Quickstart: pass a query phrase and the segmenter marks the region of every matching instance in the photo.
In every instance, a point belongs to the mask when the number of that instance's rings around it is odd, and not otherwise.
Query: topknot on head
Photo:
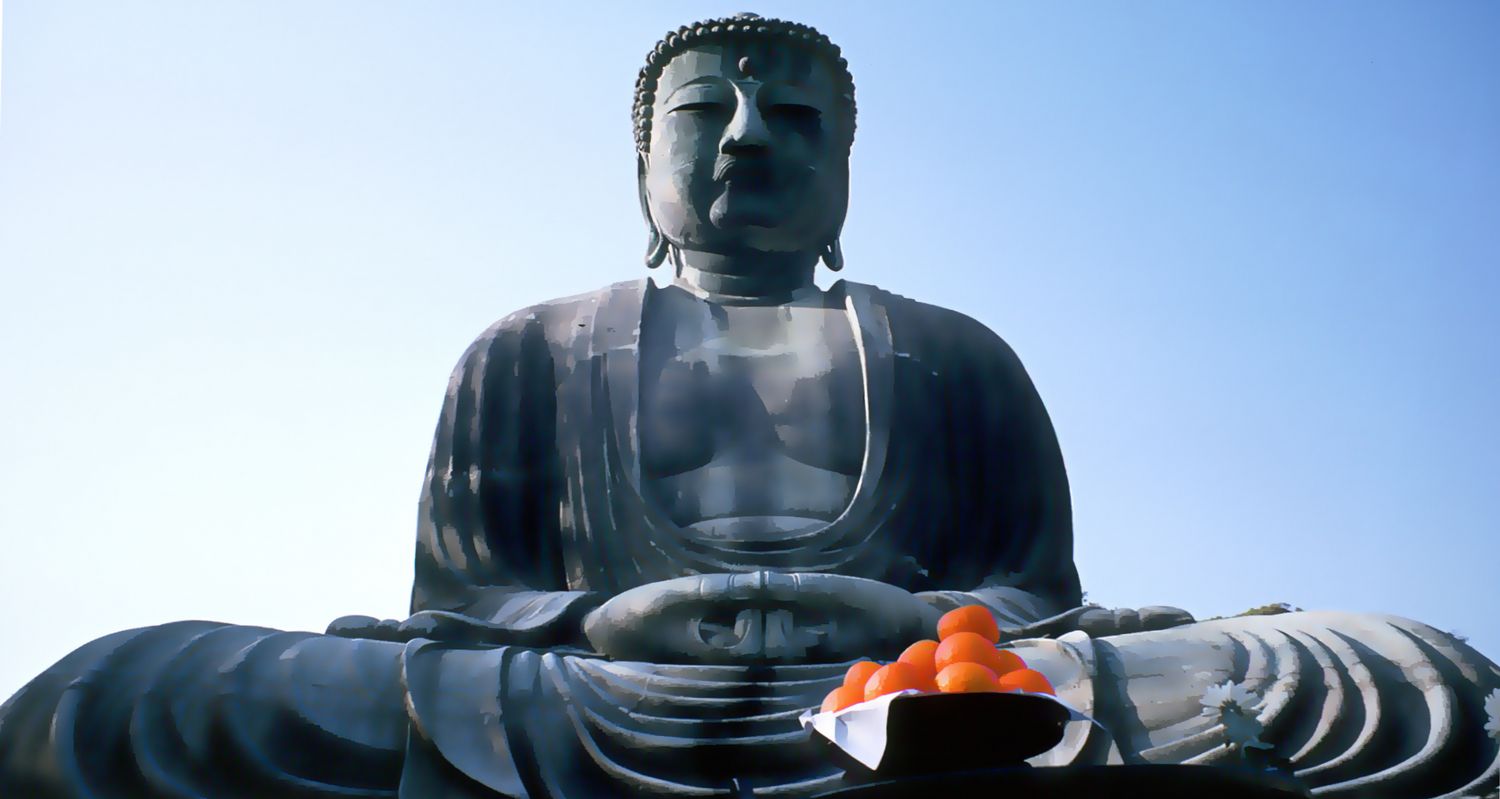
[[[664,36],[647,55],[645,66],[638,72],[632,113],[637,151],[643,154],[649,151],[652,119],[652,105],[658,80],[667,63],[678,54],[694,47],[742,37],[769,38],[778,42],[808,49],[825,60],[834,71],[840,100],[846,107],[848,123],[848,143],[852,145],[856,110],[853,79],[840,48],[825,35],[808,25],[774,18],[765,18],[751,12],[742,12],[728,17],[705,20],[682,26]]]

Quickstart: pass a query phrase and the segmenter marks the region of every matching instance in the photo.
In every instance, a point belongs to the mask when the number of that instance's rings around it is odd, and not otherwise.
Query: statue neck
[[[818,291],[813,279],[818,258],[817,253],[781,253],[749,252],[730,255],[688,250],[674,250],[676,273],[674,283],[705,299],[722,304],[741,305],[771,305],[784,304]]]

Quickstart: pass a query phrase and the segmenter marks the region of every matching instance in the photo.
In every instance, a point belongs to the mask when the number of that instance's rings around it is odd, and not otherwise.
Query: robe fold
[[[876,579],[911,590],[971,591],[1008,621],[1030,621],[1079,605],[1081,593],[1072,555],[1071,508],[1061,453],[1044,405],[1017,357],[995,334],[969,317],[843,280],[827,291],[828,306],[845,310],[859,335],[868,431],[862,475],[853,500],[840,518],[773,551],[737,549],[691,535],[642,498],[636,421],[639,386],[637,346],[643,324],[671,322],[651,316],[654,283],[637,281],[523,310],[498,322],[472,345],[454,372],[437,431],[421,502],[412,610],[454,610],[504,624],[544,625],[592,594],[606,598],[634,586],[688,574],[754,570],[831,572]]]

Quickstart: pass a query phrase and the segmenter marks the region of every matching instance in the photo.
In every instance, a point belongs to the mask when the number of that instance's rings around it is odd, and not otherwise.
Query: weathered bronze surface
[[[84,646],[35,679],[0,709],[0,796],[724,796],[911,795],[921,784],[854,787],[796,723],[857,657],[892,657],[958,604],[989,605],[1028,661],[1052,677],[1062,697],[1105,724],[1075,728],[1035,765],[1078,766],[1075,776],[977,775],[966,786],[1107,786],[1109,773],[1084,765],[1226,762],[1226,728],[1199,708],[1206,687],[1233,680],[1252,687],[1263,736],[1309,785],[1334,792],[1414,797],[1490,789],[1498,759],[1477,704],[1500,680],[1496,666],[1460,642],[1418,623],[1387,617],[1309,613],[1198,623],[1178,608],[1106,609],[1083,605],[1073,562],[1068,480],[1045,408],[1016,355],[991,331],[964,315],[843,279],[822,290],[813,279],[819,263],[839,271],[855,115],[853,83],[837,47],[807,26],[744,15],[681,27],[654,48],[638,80],[634,113],[648,267],[671,269],[662,281],[636,280],[521,310],[494,324],[464,354],[447,389],[421,499],[410,618],[343,617],[321,635],[193,621],[117,633]],[[1160,785],[1170,777],[1139,767],[1120,771],[1116,787]],[[1285,783],[1224,776],[1249,795],[1278,795]]]

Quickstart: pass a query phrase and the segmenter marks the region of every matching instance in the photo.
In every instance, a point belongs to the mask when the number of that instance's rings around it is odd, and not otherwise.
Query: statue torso
[[[676,287],[665,289],[643,322],[640,355],[639,435],[643,494],[676,524],[708,538],[768,543],[831,522],[849,505],[859,479],[865,450],[865,387],[851,318],[841,306],[825,307],[822,295],[783,306],[729,306],[710,303]]]

